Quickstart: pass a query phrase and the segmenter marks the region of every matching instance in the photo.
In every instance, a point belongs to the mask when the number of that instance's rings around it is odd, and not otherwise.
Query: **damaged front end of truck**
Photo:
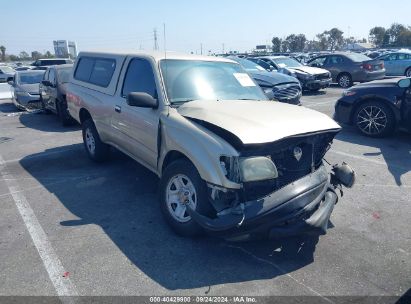
[[[240,241],[262,237],[279,238],[309,233],[318,235],[325,234],[327,230],[331,214],[338,200],[337,193],[342,192],[342,186],[351,187],[355,179],[355,172],[346,164],[332,166],[330,173],[325,166],[323,158],[330,147],[333,139],[339,130],[331,130],[310,134],[293,136],[271,143],[244,145],[239,142],[233,143],[239,152],[239,156],[234,157],[226,156],[220,156],[220,164],[228,180],[241,184],[241,189],[228,189],[208,183],[210,202],[216,211],[216,217],[207,217],[197,212],[188,205],[187,211],[194,220],[208,232],[233,241]]]

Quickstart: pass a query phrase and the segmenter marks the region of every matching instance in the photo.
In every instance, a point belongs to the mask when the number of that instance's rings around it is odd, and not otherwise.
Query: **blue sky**
[[[388,27],[391,23],[396,22],[410,25],[411,1],[401,1],[395,4],[389,1],[355,0],[336,1],[316,0],[307,1],[287,0],[276,1],[214,0],[178,0],[170,1],[150,0],[144,1],[134,0],[72,0],[68,1],[52,0],[33,1],[29,0],[3,0],[0,6],[2,12],[0,38],[0,44],[5,45],[8,53],[17,54],[21,51],[52,51],[52,40],[65,39],[76,41],[80,50],[104,48],[119,48],[153,50],[153,29],[157,28],[160,48],[163,49],[163,23],[166,24],[167,50],[187,52],[200,52],[200,45],[203,44],[203,51],[221,52],[223,42],[226,50],[250,50],[258,44],[264,44],[270,41],[273,35],[283,37],[292,33],[303,33],[310,39],[320,32],[333,27],[337,27],[357,38],[367,37],[370,28],[377,25]]]

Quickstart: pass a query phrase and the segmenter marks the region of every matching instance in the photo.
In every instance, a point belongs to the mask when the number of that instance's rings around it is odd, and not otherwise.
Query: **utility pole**
[[[200,54],[203,55],[203,46],[201,42],[200,47]]]
[[[225,52],[225,45],[223,42],[222,47],[222,54],[226,53]]]
[[[157,29],[154,29],[153,34],[154,32],[154,50],[157,51],[158,49],[158,44],[157,33]]]

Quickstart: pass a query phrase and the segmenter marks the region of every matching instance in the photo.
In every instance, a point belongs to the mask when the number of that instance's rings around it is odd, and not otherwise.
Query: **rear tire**
[[[189,160],[181,159],[170,164],[165,170],[160,182],[159,196],[161,211],[166,221],[175,233],[181,236],[192,237],[200,235],[204,233],[202,227],[195,222],[188,214],[183,201],[188,203],[196,211],[203,215],[208,215],[212,214],[212,208],[208,199],[207,185],[201,178],[195,166]]]
[[[411,77],[411,67],[410,67],[406,70],[405,75],[407,77]]]
[[[359,106],[354,115],[353,121],[357,129],[364,135],[371,137],[379,138],[389,136],[394,132],[395,128],[395,117],[392,111],[388,106],[381,102],[377,101],[370,101],[366,102]]]
[[[102,162],[108,159],[109,153],[109,145],[102,142],[95,126],[91,119],[88,119],[82,123],[82,127],[83,141],[88,155],[93,161],[98,162]]]
[[[337,78],[337,83],[338,83],[340,87],[344,88],[348,88],[352,86],[353,84],[351,75],[347,73],[341,73]]]

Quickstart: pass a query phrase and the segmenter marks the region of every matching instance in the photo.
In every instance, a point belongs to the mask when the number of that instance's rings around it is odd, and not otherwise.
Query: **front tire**
[[[411,77],[411,67],[410,67],[406,70],[405,75],[407,77]]]
[[[391,109],[386,105],[381,102],[378,101],[374,102],[366,102],[359,106],[354,115],[354,123],[358,130],[364,135],[371,137],[385,137],[390,135],[394,132],[395,128],[395,117]]]
[[[340,87],[344,88],[348,88],[352,86],[353,84],[351,75],[347,73],[341,73],[337,78],[337,83],[338,83]]]
[[[95,126],[92,120],[88,119],[88,120],[84,121],[82,125],[82,129],[83,141],[88,155],[93,161],[98,162],[103,162],[108,158],[109,154],[109,145],[102,142]]]
[[[72,120],[66,108],[63,104],[63,103],[57,100],[56,101],[56,108],[58,117],[63,126],[67,126],[71,125],[73,121]]]
[[[201,178],[197,170],[192,163],[184,159],[180,159],[170,164],[165,170],[160,182],[160,195],[159,195],[161,211],[166,221],[173,230],[180,236],[191,237],[201,235],[204,231],[189,215],[186,209],[187,208],[185,204],[189,204],[196,211],[203,215],[208,215],[212,214],[211,206],[208,200],[207,185]]]

